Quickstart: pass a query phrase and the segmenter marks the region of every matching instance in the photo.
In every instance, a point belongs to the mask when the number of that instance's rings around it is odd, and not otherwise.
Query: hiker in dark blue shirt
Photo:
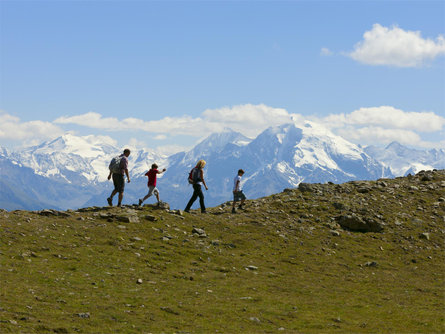
[[[204,185],[205,189],[208,190],[208,188],[205,182],[203,169],[206,164],[206,160],[199,160],[197,164],[191,173],[192,175],[192,183],[194,191],[192,196],[189,201],[184,211],[186,212],[190,212],[190,208],[198,197],[200,202],[201,213],[206,213],[206,210],[204,200],[204,196],[201,185]]]

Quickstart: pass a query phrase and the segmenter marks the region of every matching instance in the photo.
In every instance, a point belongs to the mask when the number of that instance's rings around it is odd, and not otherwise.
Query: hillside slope
[[[53,210],[0,212],[0,273],[2,280],[0,295],[0,333],[187,333],[328,333],[437,333],[444,332],[444,303],[445,170],[420,173],[409,177],[371,181],[355,181],[342,184],[305,184],[268,197],[247,201],[247,209],[232,215],[227,204],[209,209],[209,214],[187,213],[150,206],[117,208],[93,207],[67,212]]]

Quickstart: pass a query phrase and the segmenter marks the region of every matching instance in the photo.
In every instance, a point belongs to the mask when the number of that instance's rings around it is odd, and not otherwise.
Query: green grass
[[[294,190],[254,201],[248,201],[248,210],[232,216],[229,208],[212,208],[209,215],[187,214],[183,217],[149,207],[136,211],[141,223],[122,223],[115,219],[103,219],[93,210],[82,212],[70,212],[70,217],[42,216],[32,212],[21,211],[0,213],[0,254],[1,258],[0,333],[288,333],[445,333],[444,320],[444,206],[434,208],[433,204],[445,193],[443,187],[412,195],[404,184],[406,178],[386,181],[402,185],[395,194],[374,190],[369,194],[348,193],[340,196],[342,202],[352,207],[368,202],[368,207],[382,215],[386,224],[384,233],[357,233],[338,229],[340,236],[331,235],[333,220],[340,212],[332,207],[333,197],[328,194],[304,193]],[[203,228],[209,237],[203,238],[191,234],[193,227]],[[118,215],[127,209],[105,208],[100,212]],[[418,238],[422,232],[430,232],[430,240]],[[146,215],[157,216],[157,221],[143,220]],[[443,172],[434,183],[445,180]],[[258,270],[247,270],[247,266],[256,266]],[[376,262],[377,266],[366,266],[370,262]]]

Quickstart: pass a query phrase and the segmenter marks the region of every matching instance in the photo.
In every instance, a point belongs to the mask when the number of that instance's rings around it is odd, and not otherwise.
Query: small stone
[[[253,322],[260,323],[261,322],[259,318],[255,317],[250,317],[249,320]]]
[[[427,240],[430,240],[430,233],[424,232],[426,233],[421,233],[419,237],[419,238]]]
[[[88,312],[84,313],[78,313],[77,316],[81,318],[90,318],[90,313]]]
[[[131,237],[130,240],[133,241],[142,241],[142,239],[141,238],[136,236],[137,237]]]
[[[250,270],[254,271],[258,270],[258,267],[257,267],[253,265],[250,265],[245,268],[248,270]]]
[[[143,282],[144,281],[140,278],[138,279],[137,279],[136,283],[138,284],[142,284]]]
[[[128,215],[123,216],[117,216],[116,218],[120,221],[126,223],[138,223],[139,221],[139,220],[138,216],[132,215]]]
[[[205,238],[207,237],[206,233],[203,229],[197,228],[193,228],[192,233],[192,234],[196,234],[197,235],[201,238]]]
[[[368,267],[377,267],[378,263],[374,261],[370,262],[365,263],[365,266]]]
[[[336,236],[340,236],[340,232],[339,232],[335,230],[332,230],[330,231],[331,235]]]

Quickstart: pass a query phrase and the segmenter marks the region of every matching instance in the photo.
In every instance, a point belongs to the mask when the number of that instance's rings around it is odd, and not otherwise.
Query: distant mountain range
[[[124,203],[137,203],[137,199],[143,197],[147,191],[145,173],[154,162],[168,170],[157,180],[162,199],[175,208],[184,208],[192,191],[186,180],[189,171],[199,159],[206,159],[205,175],[209,190],[205,193],[207,205],[212,206],[231,200],[233,179],[240,168],[245,170],[243,188],[248,198],[257,198],[279,192],[286,188],[296,187],[300,182],[315,183],[340,183],[352,180],[372,180],[384,177],[390,178],[424,170],[445,168],[445,149],[424,151],[413,149],[394,143],[382,148],[372,146],[364,148],[351,143],[315,123],[307,122],[302,126],[287,124],[267,129],[253,140],[227,128],[224,132],[212,134],[188,152],[181,152],[167,157],[148,150],[133,151],[128,160],[132,182],[126,186]],[[116,147],[105,137],[90,136],[80,137],[68,134],[51,141],[45,142],[40,145],[11,152],[0,146],[0,207],[9,210],[19,209],[34,210],[45,208],[64,209],[106,205],[106,198],[113,188],[111,182],[107,180],[109,162],[112,157],[121,153],[121,149]],[[148,203],[155,201],[149,198]]]

